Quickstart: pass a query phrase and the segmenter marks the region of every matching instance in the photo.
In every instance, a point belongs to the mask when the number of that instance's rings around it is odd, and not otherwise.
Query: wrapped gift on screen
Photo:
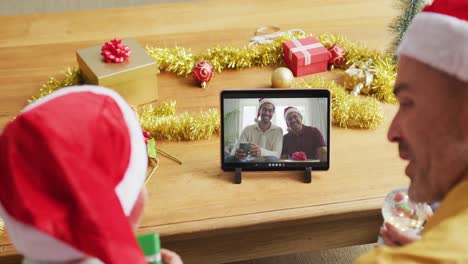
[[[302,39],[296,39],[289,41],[283,43],[283,53],[284,59],[289,69],[293,72],[294,76],[301,76],[309,74],[327,71],[329,57],[330,55],[328,50],[314,37],[310,37]]]
[[[84,79],[86,83],[99,85],[111,88],[115,90],[125,98],[130,104],[135,105],[152,102],[158,98],[157,79],[158,68],[157,64],[137,42],[135,39],[128,39],[120,40],[114,39],[104,44],[81,49],[76,52],[77,60]]]

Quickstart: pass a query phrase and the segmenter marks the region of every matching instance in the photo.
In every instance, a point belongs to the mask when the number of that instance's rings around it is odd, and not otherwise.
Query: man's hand
[[[250,147],[250,155],[253,157],[260,157],[261,155],[261,150],[257,145],[253,144],[251,144]]]
[[[235,155],[236,159],[241,160],[241,159],[245,159],[246,158],[246,154],[242,149],[238,148],[239,149],[236,149]]]
[[[420,240],[421,237],[419,235],[411,234],[404,233],[400,231],[395,227],[389,223],[387,222],[384,224],[385,228],[380,228],[380,233],[382,236],[385,245],[392,247],[397,247],[406,245],[415,241]]]
[[[161,254],[162,260],[164,264],[183,264],[182,260],[179,255],[172,251],[162,248],[161,249]]]

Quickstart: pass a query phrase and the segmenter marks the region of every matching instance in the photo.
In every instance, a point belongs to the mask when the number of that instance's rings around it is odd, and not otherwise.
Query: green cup
[[[247,155],[248,155],[250,151],[251,144],[249,143],[240,143],[239,146],[239,148],[243,150],[246,156]]]
[[[137,236],[137,240],[142,250],[145,255],[146,260],[148,264],[163,264],[160,251],[160,241],[159,234],[155,233],[148,233],[150,234],[145,234]]]

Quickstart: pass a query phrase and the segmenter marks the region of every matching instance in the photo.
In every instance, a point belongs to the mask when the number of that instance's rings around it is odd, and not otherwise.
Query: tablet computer
[[[237,169],[262,171],[267,170],[303,170],[307,168],[313,170],[328,170],[330,165],[330,120],[331,102],[329,90],[321,89],[286,89],[282,90],[226,90],[221,92],[221,164],[223,170],[232,171]]]

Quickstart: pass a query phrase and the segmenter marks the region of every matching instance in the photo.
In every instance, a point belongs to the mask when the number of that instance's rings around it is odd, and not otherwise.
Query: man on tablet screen
[[[291,106],[285,108],[284,112],[284,116],[288,129],[288,133],[283,136],[282,158],[293,159],[295,153],[300,152],[304,153],[306,159],[315,159],[323,162],[327,162],[327,147],[322,134],[316,127],[303,125],[303,117],[298,108]]]
[[[259,101],[257,116],[255,120],[257,124],[250,125],[245,127],[231,152],[231,156],[226,158],[226,162],[243,162],[247,161],[256,162],[273,162],[278,160],[280,156],[282,148],[283,134],[282,128],[271,123],[271,120],[275,112],[275,106],[273,102],[270,98],[260,98]]]

